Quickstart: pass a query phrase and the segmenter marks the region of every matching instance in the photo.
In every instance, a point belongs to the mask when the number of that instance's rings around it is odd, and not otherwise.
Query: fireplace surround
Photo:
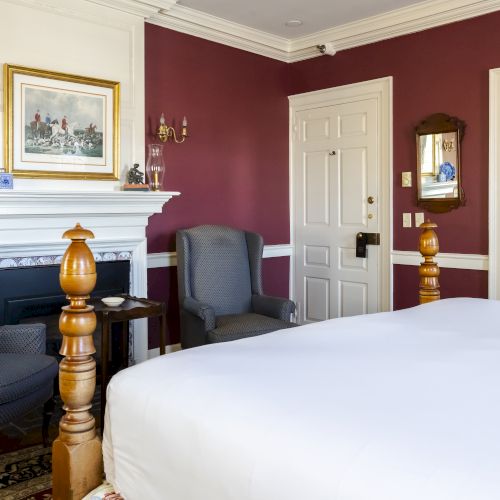
[[[16,191],[0,192],[0,265],[6,267],[18,264],[22,261],[22,265],[48,262],[56,263],[64,253],[70,242],[61,239],[63,233],[78,222],[93,232],[96,238],[87,242],[99,262],[105,254],[126,252],[130,259],[130,294],[141,297],[147,297],[147,263],[146,230],[149,216],[162,211],[163,205],[180,192],[140,192],[100,191],[96,192],[80,191]],[[134,362],[140,362],[147,359],[148,343],[147,320],[136,320],[133,325],[134,345]]]

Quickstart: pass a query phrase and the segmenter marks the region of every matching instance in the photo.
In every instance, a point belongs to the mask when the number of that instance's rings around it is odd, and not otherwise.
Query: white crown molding
[[[288,62],[290,46],[290,41],[286,38],[274,35],[211,15],[178,4],[167,11],[162,11],[150,17],[147,21],[157,25],[212,41],[282,61]]]
[[[65,17],[81,20],[100,25],[119,29],[131,32],[131,22],[122,14],[135,14],[137,20],[144,19],[150,16],[152,12],[151,8],[139,10],[137,6],[128,10],[122,9],[108,5],[105,1],[84,0],[82,3],[71,3],[64,0],[0,0],[0,10],[2,3],[9,3],[18,6],[22,6]],[[103,9],[104,4],[109,8]],[[129,0],[133,3],[136,0]]]
[[[488,271],[489,260],[487,255],[473,254],[445,253],[438,253],[436,260],[439,266],[443,268],[448,268],[474,270]],[[393,250],[391,253],[392,264],[419,266],[423,259],[422,255],[418,252]]]
[[[147,255],[148,263],[148,269],[168,267],[173,267],[177,265],[177,259],[176,252],[163,252],[159,253],[151,253]],[[292,256],[293,252],[293,246],[290,244],[278,244],[276,245],[268,245],[264,246],[263,254],[263,258],[272,258],[277,257]]]
[[[343,50],[400,36],[475,17],[500,10],[500,0],[428,0],[413,5],[294,39],[288,39],[251,28],[176,4],[169,11],[160,11],[149,18],[149,22],[178,31],[289,63],[321,56],[315,45],[331,42],[337,50]]]
[[[105,24],[109,24],[110,14],[118,12],[136,16],[140,18],[147,19],[161,11],[166,12],[176,4],[178,0],[149,0],[145,1],[135,0],[84,0],[80,3],[76,2],[69,2],[66,0],[0,0],[0,4],[4,2],[16,5],[21,5],[53,13],[59,15],[76,18],[101,24],[106,20]]]
[[[145,1],[133,0],[86,0],[89,2],[131,14],[147,18],[161,11],[167,11],[173,7],[177,2],[177,0],[149,0]]]
[[[428,0],[420,3],[381,14],[308,35],[291,41],[291,52],[302,50],[316,44],[333,43],[337,50],[343,50],[396,37],[475,17],[493,12],[500,9],[500,0]]]

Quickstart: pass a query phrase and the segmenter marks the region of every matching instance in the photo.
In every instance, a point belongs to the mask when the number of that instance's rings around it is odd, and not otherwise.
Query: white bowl
[[[121,305],[124,301],[125,299],[122,297],[107,297],[101,299],[103,303],[109,307],[117,307]]]

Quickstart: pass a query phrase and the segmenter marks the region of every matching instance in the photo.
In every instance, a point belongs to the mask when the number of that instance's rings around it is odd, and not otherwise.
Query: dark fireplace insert
[[[59,357],[58,353],[63,336],[59,333],[58,323],[61,307],[68,304],[66,297],[59,285],[60,265],[41,266],[4,268],[0,270],[0,325],[26,323],[45,323],[47,327],[47,354]],[[97,281],[95,289],[92,294],[93,299],[124,293],[129,293],[130,281],[130,262],[126,261],[96,262],[97,272]],[[112,334],[112,343],[111,350],[113,359],[121,359],[119,352],[112,351],[119,349],[121,329],[121,324],[115,324]],[[94,336],[94,340],[97,352],[96,358],[100,365],[101,338],[101,331],[99,322]]]

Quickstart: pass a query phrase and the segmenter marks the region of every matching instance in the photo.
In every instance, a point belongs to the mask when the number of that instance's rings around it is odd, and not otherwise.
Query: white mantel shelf
[[[78,215],[91,215],[130,214],[146,216],[161,212],[164,204],[173,197],[181,194],[177,192],[163,191],[153,192],[107,191],[18,191],[0,191],[0,218],[13,217],[59,215],[64,217]]]
[[[130,294],[141,297],[147,297],[147,254],[146,231],[149,217],[156,213],[161,213],[165,204],[172,198],[181,194],[176,192],[68,191],[0,191],[0,259],[10,259],[13,263],[16,257],[62,256],[70,242],[62,239],[63,232],[75,226],[77,222],[94,233],[95,238],[87,242],[94,253],[125,252],[130,258]],[[134,320],[133,335],[134,361],[139,362],[147,359],[148,345],[147,320]]]

